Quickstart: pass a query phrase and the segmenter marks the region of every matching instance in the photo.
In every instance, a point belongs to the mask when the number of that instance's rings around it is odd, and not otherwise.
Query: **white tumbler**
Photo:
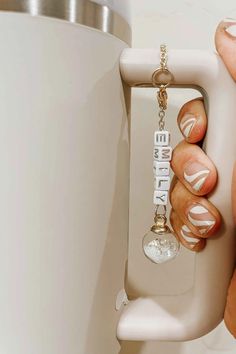
[[[127,254],[129,159],[128,124],[124,94],[119,69],[119,56],[130,40],[126,1],[114,1],[98,3],[89,1],[56,0],[8,1],[0,2],[0,78],[0,216],[0,354],[114,354],[119,352],[120,346],[116,338],[116,329],[119,313],[116,309],[116,296],[124,286],[125,263]]]

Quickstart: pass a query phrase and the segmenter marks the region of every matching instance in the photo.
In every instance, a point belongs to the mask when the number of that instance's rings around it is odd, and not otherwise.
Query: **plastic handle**
[[[235,241],[234,228],[231,207],[231,179],[236,150],[236,84],[230,76],[220,58],[216,53],[199,50],[170,50],[168,54],[168,66],[174,77],[173,86],[198,87],[203,94],[208,110],[208,131],[204,143],[204,149],[215,164],[218,170],[218,185],[209,199],[221,212],[223,219],[223,226],[214,239],[208,241],[206,249],[196,255],[194,282],[193,288],[187,293],[176,296],[160,296],[140,298],[129,302],[122,312],[117,330],[118,338],[122,340],[153,340],[184,341],[198,338],[215,328],[223,318],[228,286],[232,275],[235,259]],[[155,49],[125,49],[122,54],[120,64],[122,78],[129,86],[135,86],[140,84],[151,85],[151,76],[153,72],[159,65],[159,51]]]

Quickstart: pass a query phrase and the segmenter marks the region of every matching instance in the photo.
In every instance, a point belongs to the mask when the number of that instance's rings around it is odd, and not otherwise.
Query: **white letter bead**
[[[155,161],[154,159],[153,166],[153,171],[156,176],[168,176],[170,172],[170,163],[168,162],[163,162]]]
[[[167,131],[155,131],[154,134],[154,145],[161,146],[167,146],[169,145],[170,137],[170,133]]]
[[[159,205],[167,205],[168,199],[168,192],[166,191],[159,191],[155,190],[154,192],[153,199],[153,203]]]
[[[168,176],[155,176],[155,179],[154,184],[155,190],[164,191],[168,191],[170,187],[170,177]]]
[[[154,159],[158,161],[169,161],[171,160],[172,152],[172,148],[170,146],[162,147],[156,147],[155,145],[154,150]]]

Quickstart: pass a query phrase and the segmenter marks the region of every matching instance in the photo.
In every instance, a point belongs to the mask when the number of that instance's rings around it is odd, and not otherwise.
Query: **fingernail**
[[[206,180],[210,172],[211,171],[201,164],[197,162],[193,162],[195,163],[188,163],[188,164],[184,169],[184,178],[190,185],[195,191],[199,191],[202,187]]]
[[[229,34],[234,37],[236,37],[236,19],[230,18],[226,18],[223,20],[224,26],[224,30]]]
[[[187,215],[188,219],[192,224],[192,225],[198,229],[199,233],[203,235],[205,234],[215,225],[216,221],[213,215],[206,208],[199,204],[195,204],[194,206],[190,208]]]
[[[190,237],[193,235],[191,231],[187,226],[188,225],[183,225],[180,232],[182,237],[188,242],[196,244],[198,241],[199,243],[199,239],[194,237]]]
[[[190,113],[187,113],[182,117],[180,125],[180,129],[185,138],[188,138],[190,135],[195,124],[197,120],[196,116]]]
[[[206,239],[199,238],[195,237],[195,236],[187,226],[188,225],[183,225],[181,228],[180,233],[182,237],[186,242],[184,242],[184,246],[194,251],[198,251],[202,250],[205,246],[206,242]]]

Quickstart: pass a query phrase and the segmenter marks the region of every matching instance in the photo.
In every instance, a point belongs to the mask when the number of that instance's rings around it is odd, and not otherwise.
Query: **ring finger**
[[[194,195],[181,183],[177,181],[172,188],[170,196],[170,201],[173,209],[177,214],[182,223],[188,227],[194,235],[203,238],[207,238],[215,233],[220,226],[221,221],[221,217],[219,212],[214,205],[204,198],[199,196]]]

